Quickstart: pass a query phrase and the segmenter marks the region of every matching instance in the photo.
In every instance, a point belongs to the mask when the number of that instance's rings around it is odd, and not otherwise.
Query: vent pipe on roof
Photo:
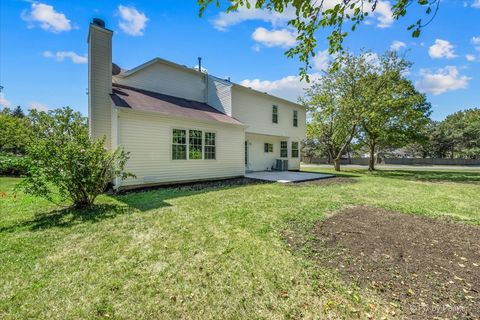
[[[201,62],[202,58],[200,57],[198,57],[198,71],[201,72],[202,72]]]

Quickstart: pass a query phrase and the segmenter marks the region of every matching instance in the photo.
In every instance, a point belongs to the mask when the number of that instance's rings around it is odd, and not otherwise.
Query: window
[[[209,132],[205,132],[205,159],[216,159],[216,152],[215,137],[215,133]]]
[[[292,142],[291,145],[291,157],[294,158],[298,158],[299,156],[299,143],[297,142]]]
[[[273,105],[272,108],[272,122],[274,123],[278,123],[278,107],[275,105]]]
[[[273,152],[273,144],[269,143],[265,143],[264,146],[264,152]]]
[[[187,159],[187,155],[186,150],[187,150],[186,139],[186,130],[177,129],[173,129],[172,136],[172,160],[185,160]]]
[[[189,130],[189,159],[202,159],[202,131],[198,130]]]
[[[293,113],[293,125],[294,127],[298,127],[298,111],[294,110]]]
[[[280,157],[285,158],[289,157],[288,156],[288,142],[286,141],[281,141],[280,144]]]

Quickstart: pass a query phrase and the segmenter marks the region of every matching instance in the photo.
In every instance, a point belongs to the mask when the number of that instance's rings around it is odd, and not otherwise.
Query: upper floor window
[[[285,158],[289,157],[288,156],[288,142],[286,141],[281,141],[280,144],[280,157]]]
[[[189,159],[202,159],[202,131],[198,130],[189,130]]]
[[[295,110],[293,112],[293,125],[294,127],[298,127],[298,112],[299,111]]]
[[[205,132],[205,159],[216,159],[216,152],[215,137],[215,133],[209,132]]]
[[[178,129],[173,129],[172,134],[172,159],[175,160],[186,160],[187,158],[187,153],[186,134],[186,130]]]
[[[264,152],[273,152],[273,144],[269,143],[264,143]]]
[[[291,157],[294,158],[298,158],[299,156],[299,142],[296,142],[292,141],[291,146]]]
[[[272,122],[274,123],[278,123],[278,106],[274,105],[272,107]]]

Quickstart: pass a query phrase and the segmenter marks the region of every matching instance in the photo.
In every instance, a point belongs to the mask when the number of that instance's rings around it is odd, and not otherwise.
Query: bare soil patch
[[[315,237],[313,248],[316,258],[320,264],[336,269],[345,281],[357,283],[360,287],[373,289],[394,307],[398,307],[405,316],[410,319],[452,318],[469,319],[480,319],[480,228],[448,221],[399,213],[368,207],[355,207],[343,211],[317,224],[312,231]]]

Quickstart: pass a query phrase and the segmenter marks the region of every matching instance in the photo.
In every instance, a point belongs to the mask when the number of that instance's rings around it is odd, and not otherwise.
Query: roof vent
[[[93,18],[93,22],[92,22],[93,24],[102,28],[105,28],[105,24],[104,20],[103,20],[99,18]]]

